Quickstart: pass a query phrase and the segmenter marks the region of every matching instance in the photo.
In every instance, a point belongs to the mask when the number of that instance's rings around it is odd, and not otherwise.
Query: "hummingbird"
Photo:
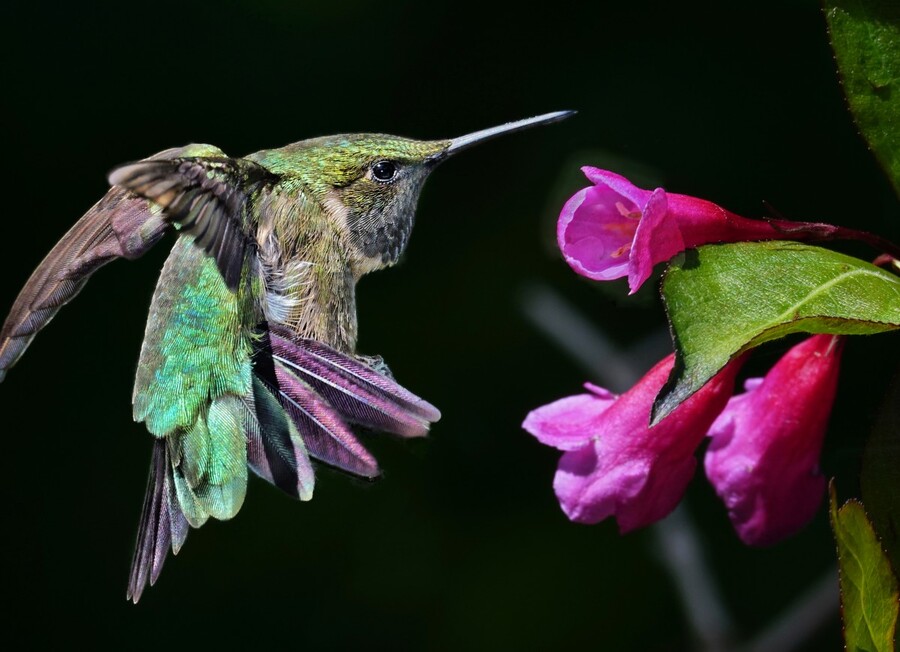
[[[110,190],[63,236],[26,282],[0,332],[0,381],[61,307],[74,298],[97,269],[116,258],[137,259],[172,231],[178,234],[153,293],[133,391],[133,417],[153,435],[151,464],[126,596],[136,604],[148,584],[155,584],[170,550],[177,555],[191,528],[199,528],[209,519],[229,520],[238,513],[245,497],[249,470],[303,502],[313,497],[315,463],[371,480],[380,474],[379,465],[359,439],[370,431],[420,438],[441,415],[437,409],[399,384],[381,357],[357,354],[356,284],[364,274],[396,264],[408,244],[420,190],[432,170],[448,157],[495,136],[561,120],[574,113],[562,110],[449,139],[425,141],[381,134],[347,134],[316,138],[235,158],[208,144],[188,144],[115,169],[109,175]]]

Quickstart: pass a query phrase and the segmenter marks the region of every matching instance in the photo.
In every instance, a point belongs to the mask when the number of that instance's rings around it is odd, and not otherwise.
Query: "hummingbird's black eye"
[[[372,177],[377,181],[382,182],[388,182],[392,180],[396,177],[398,170],[397,164],[392,161],[386,160],[382,160],[373,164],[371,168]]]

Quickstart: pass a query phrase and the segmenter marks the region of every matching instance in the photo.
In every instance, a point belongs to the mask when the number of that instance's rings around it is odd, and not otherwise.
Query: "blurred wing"
[[[194,243],[215,259],[217,266],[229,289],[235,290],[240,280],[246,247],[249,241],[245,233],[244,217],[248,200],[263,183],[278,180],[271,173],[253,162],[220,156],[210,157],[177,158],[169,160],[143,161],[125,165],[114,170],[109,177],[110,183],[127,189],[158,204],[163,210],[163,220],[176,224],[187,233],[194,236]]]
[[[161,238],[167,227],[160,215],[146,200],[120,188],[113,188],[68,231],[34,271],[18,296],[0,332],[0,382],[5,378],[6,371],[16,363],[37,333],[50,322],[60,308],[74,298],[81,290],[95,271],[115,258],[135,259],[141,256]],[[147,160],[164,160],[187,155],[222,155],[221,151],[209,145],[189,145],[182,148],[170,149],[155,155]]]

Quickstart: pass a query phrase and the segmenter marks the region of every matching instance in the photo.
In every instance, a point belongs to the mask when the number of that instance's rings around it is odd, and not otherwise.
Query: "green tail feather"
[[[222,520],[231,519],[239,510],[245,497],[247,484],[247,463],[246,438],[242,425],[246,408],[239,398],[232,396],[224,396],[213,400],[208,410],[201,410],[194,427],[169,438],[179,500],[186,517],[193,527],[199,527],[210,517]]]

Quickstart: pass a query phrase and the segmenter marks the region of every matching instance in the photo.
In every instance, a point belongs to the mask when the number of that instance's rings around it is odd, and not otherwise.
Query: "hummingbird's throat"
[[[416,197],[407,194],[396,196],[386,205],[377,205],[362,211],[353,209],[345,204],[334,191],[325,200],[325,207],[341,227],[347,238],[351,268],[357,278],[370,272],[395,264],[405,249],[412,229]]]

